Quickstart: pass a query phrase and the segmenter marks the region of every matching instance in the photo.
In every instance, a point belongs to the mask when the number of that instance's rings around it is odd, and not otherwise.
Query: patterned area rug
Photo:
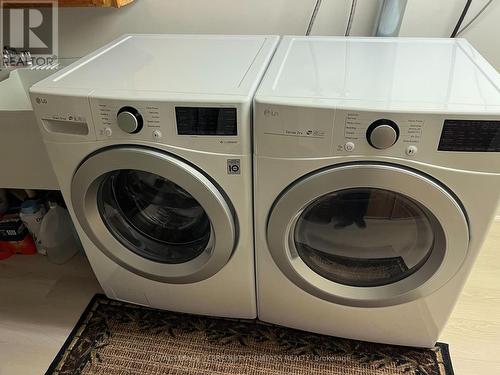
[[[111,300],[101,295],[95,295],[63,347],[58,354],[46,374],[68,375],[83,374],[101,375],[110,374],[116,375],[203,374],[299,375],[320,374],[349,375],[453,375],[447,344],[438,344],[434,349],[418,349],[369,343],[323,336],[253,321],[232,320],[197,316],[163,311],[128,304]]]

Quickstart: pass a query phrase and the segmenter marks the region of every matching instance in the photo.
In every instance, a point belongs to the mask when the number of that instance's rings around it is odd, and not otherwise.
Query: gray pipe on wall
[[[376,25],[374,35],[380,37],[395,37],[399,35],[401,25],[407,3],[407,0],[384,0],[381,7]]]

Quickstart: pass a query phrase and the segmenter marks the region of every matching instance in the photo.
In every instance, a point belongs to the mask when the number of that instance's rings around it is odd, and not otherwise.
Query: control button
[[[161,139],[162,135],[161,131],[159,130],[154,130],[152,134],[153,138],[156,140],[157,140]]]
[[[351,152],[352,151],[355,149],[355,144],[352,142],[348,142],[346,143],[345,143],[344,147],[345,151]]]
[[[127,133],[131,134],[138,133],[142,129],[143,125],[143,119],[141,114],[135,108],[131,107],[123,107],[118,111],[117,116],[117,122],[120,129]]]
[[[105,136],[110,137],[112,134],[112,129],[108,127],[104,129],[104,135],[107,135]]]
[[[372,123],[368,128],[366,136],[369,143],[372,147],[379,149],[386,149],[394,145],[397,141],[399,137],[399,129],[396,123],[390,120],[385,119],[381,119]]]
[[[413,145],[411,145],[406,148],[406,155],[411,156],[415,155],[418,151],[418,150],[417,146]]]

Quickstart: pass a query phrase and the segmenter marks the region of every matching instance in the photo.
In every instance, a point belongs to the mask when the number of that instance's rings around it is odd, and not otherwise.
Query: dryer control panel
[[[500,120],[497,116],[418,113],[375,112],[345,110],[336,110],[332,138],[333,156],[349,156],[366,158],[403,159],[457,168],[476,170],[495,170],[492,166],[492,162],[496,156],[492,153],[500,151]]]
[[[337,111],[335,118],[334,141],[337,153],[351,153],[355,150],[367,154],[383,155],[400,157],[405,155],[412,158],[423,149],[428,153],[441,152],[500,152],[500,120],[459,118],[463,116],[416,114],[386,113],[379,113],[348,111]],[[339,128],[343,129],[341,134]]]
[[[422,116],[415,115],[393,114],[383,114],[367,112],[347,111],[337,111],[335,118],[334,141],[335,147],[337,152],[341,152],[352,153],[354,150],[366,152],[387,150],[391,154],[401,154],[412,155],[416,153],[423,136],[426,119]]]
[[[500,114],[458,114],[442,113],[379,111],[364,111],[353,109],[333,108],[327,103],[318,102],[313,106],[288,105],[279,103],[255,103],[255,155],[264,157],[279,158],[321,159],[330,157],[345,161],[362,160],[413,163],[416,162],[477,171],[500,171],[500,165],[497,160],[498,156],[495,152],[500,152]]]

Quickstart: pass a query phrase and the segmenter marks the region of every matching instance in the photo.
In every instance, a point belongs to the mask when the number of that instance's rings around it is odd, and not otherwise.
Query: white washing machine
[[[265,321],[319,333],[376,342],[426,347],[434,345],[452,310],[477,256],[496,212],[500,191],[500,82],[498,74],[465,40],[429,39],[314,38],[286,37],[280,45],[255,97],[255,153],[256,259],[258,291],[258,316]]]
[[[63,194],[93,269],[107,296],[111,298],[164,309],[200,314],[246,318],[256,317],[253,239],[251,133],[252,98],[278,42],[278,36],[194,36],[172,35],[129,35],[116,40],[31,88],[31,97],[45,143]]]

